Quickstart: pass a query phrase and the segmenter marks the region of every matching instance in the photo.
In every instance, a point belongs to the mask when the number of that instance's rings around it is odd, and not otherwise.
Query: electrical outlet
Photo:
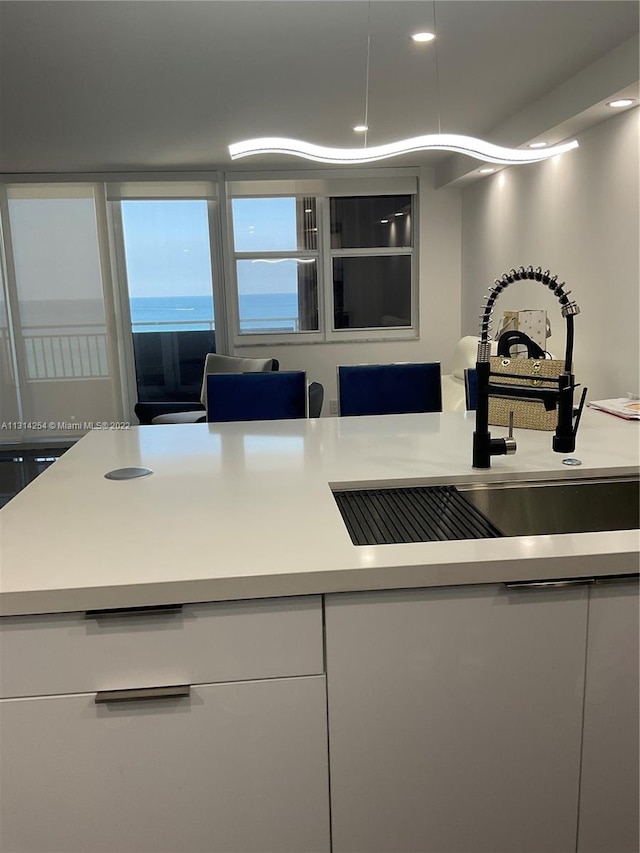
[[[331,399],[330,402],[329,407],[329,411],[330,415],[338,415],[338,403],[337,399]]]

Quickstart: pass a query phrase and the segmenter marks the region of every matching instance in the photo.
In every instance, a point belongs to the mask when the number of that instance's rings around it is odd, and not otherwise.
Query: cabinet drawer
[[[192,684],[317,674],[323,672],[322,608],[320,595],[295,598],[269,599],[185,605],[179,609],[156,612],[139,610],[105,616],[76,613],[0,618],[0,697],[32,696],[178,684]]]
[[[194,687],[188,697],[97,705],[90,695],[55,696],[0,701],[0,752],[2,756],[1,849],[6,853],[214,853],[326,853],[330,849],[325,678],[317,676],[209,685]]]

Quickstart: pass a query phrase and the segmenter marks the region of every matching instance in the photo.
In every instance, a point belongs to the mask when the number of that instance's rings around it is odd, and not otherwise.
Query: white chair
[[[206,355],[200,399],[201,407],[195,411],[186,411],[170,412],[158,415],[151,420],[151,424],[180,424],[195,423],[201,421],[206,421],[207,403],[207,375],[217,373],[234,373],[269,372],[280,369],[278,359],[270,358],[260,359],[235,357],[214,353],[210,353]]]
[[[476,367],[478,336],[464,336],[458,342],[454,350],[451,362],[451,374],[446,374],[441,377],[442,389],[442,411],[466,411],[465,382],[465,369]],[[495,355],[497,347],[496,342],[491,343],[491,353]]]

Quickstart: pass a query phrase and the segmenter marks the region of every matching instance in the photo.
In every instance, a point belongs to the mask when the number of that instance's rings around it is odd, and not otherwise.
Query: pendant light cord
[[[578,147],[577,139],[542,150],[527,150],[506,148],[466,135],[442,133],[439,55],[436,10],[436,0],[432,0],[435,51],[434,55],[438,133],[413,138],[367,148],[369,104],[372,0],[368,0],[364,128],[356,127],[364,132],[364,149],[352,148],[331,148],[287,138],[260,138],[247,140],[229,145],[229,150],[232,160],[247,156],[261,154],[289,154],[322,163],[346,164],[369,163],[412,152],[432,150],[452,152],[470,156],[482,161],[505,165],[539,162],[564,153]]]
[[[433,28],[435,39],[434,49],[435,69],[436,99],[438,127],[438,133],[442,133],[441,126],[441,106],[440,89],[439,72],[438,49],[438,36],[436,12],[436,0],[433,0]]]
[[[367,23],[367,38],[366,61],[365,90],[364,127],[365,125],[364,138],[364,147],[367,148],[368,124],[369,94],[370,62],[371,28],[371,6],[372,0],[369,0],[368,4]]]

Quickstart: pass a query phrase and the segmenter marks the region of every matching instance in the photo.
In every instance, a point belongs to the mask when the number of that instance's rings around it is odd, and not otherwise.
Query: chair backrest
[[[264,372],[247,373],[212,373],[207,378],[208,395],[207,422],[218,422],[305,418],[307,411],[307,392],[306,373],[302,371]]]
[[[201,403],[206,409],[207,403],[207,375],[216,373],[274,372],[279,370],[279,361],[274,358],[266,358],[262,359],[237,357],[214,353],[208,353],[205,359],[201,396]]]
[[[324,397],[324,388],[321,383],[314,381],[309,384],[308,389],[308,416],[311,418],[316,418],[321,416]]]
[[[338,388],[340,411],[341,416],[409,413],[416,412],[437,412],[442,410],[441,374],[440,363],[397,363],[393,364],[338,366]]]
[[[477,407],[477,373],[475,368],[466,368],[464,372],[465,400],[465,407],[467,411],[474,411]]]
[[[477,359],[477,354],[479,337],[475,336],[464,336],[457,342],[452,355],[451,364],[451,375],[459,379],[464,379],[464,370],[468,368],[474,367]]]

